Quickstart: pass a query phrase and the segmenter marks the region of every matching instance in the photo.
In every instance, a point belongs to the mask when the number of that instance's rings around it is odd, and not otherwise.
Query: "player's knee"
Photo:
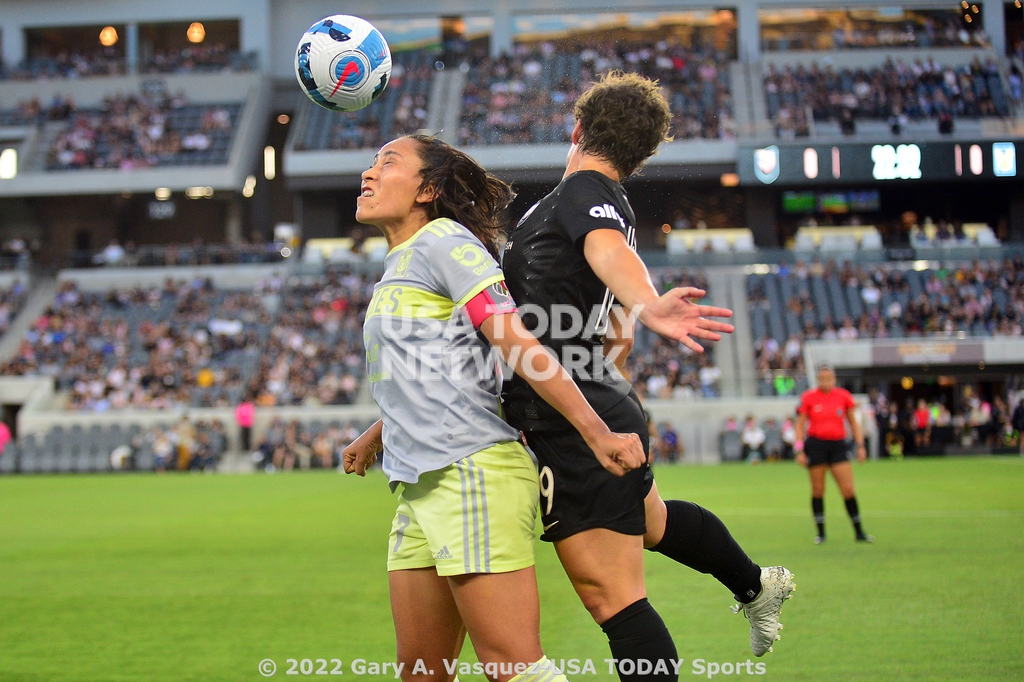
[[[623,609],[647,595],[643,590],[636,591],[627,589],[621,586],[614,590],[600,586],[590,586],[581,588],[577,587],[577,591],[584,606],[598,624],[603,623]]]

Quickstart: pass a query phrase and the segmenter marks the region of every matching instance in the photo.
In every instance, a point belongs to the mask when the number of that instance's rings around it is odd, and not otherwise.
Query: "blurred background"
[[[376,230],[353,222],[359,177],[382,142],[422,130],[460,146],[518,189],[509,217],[514,222],[557,183],[563,173],[575,99],[600,73],[619,68],[659,79],[672,110],[674,138],[626,188],[637,215],[638,247],[659,288],[691,284],[707,288],[709,303],[734,309],[737,331],[699,356],[641,330],[628,367],[651,416],[657,460],[673,463],[791,458],[793,410],[823,361],[835,365],[840,384],[858,394],[872,457],[1020,452],[1024,393],[1024,159],[1024,12],[1019,1],[905,3],[746,1],[720,6],[686,2],[397,1],[366,7],[306,0],[148,2],[9,0],[0,5],[0,445],[0,473],[176,469],[237,471],[335,467],[342,448],[377,416],[364,376],[361,319],[388,247]],[[381,29],[394,51],[394,76],[376,104],[350,115],[318,109],[299,90],[292,71],[296,40],[313,21],[338,12],[363,15]]]

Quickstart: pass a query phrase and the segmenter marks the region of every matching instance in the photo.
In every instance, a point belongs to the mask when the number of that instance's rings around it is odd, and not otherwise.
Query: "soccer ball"
[[[318,105],[334,111],[354,111],[366,107],[383,93],[391,74],[392,62],[390,49],[382,34],[366,20],[349,15],[334,15],[318,21],[305,32],[299,42],[294,63],[297,80],[308,97]]]

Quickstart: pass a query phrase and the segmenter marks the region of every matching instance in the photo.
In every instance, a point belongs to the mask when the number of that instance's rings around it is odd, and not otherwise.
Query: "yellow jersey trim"
[[[450,235],[458,234],[459,230],[454,227],[454,221],[446,218],[439,218],[427,223],[409,238],[403,242],[395,246],[388,251],[389,256],[393,253],[410,245],[426,231],[430,231],[433,234],[439,237]]]
[[[377,288],[372,297],[367,310],[366,317],[385,316],[404,318],[425,318],[441,320],[449,320],[454,313],[456,305],[451,299],[426,290],[403,284],[383,285]]]
[[[504,281],[503,274],[497,274],[480,282],[468,293],[458,301],[455,305],[461,308],[467,304],[469,300],[488,287],[498,282]]]

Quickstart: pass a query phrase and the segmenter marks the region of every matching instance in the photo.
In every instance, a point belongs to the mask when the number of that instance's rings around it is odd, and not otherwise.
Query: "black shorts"
[[[540,539],[549,542],[564,539],[582,531],[594,528],[603,528],[628,535],[643,535],[646,531],[644,499],[653,486],[653,475],[648,464],[619,477],[605,470],[577,430],[570,426],[562,429],[526,431],[527,446],[537,455],[540,471],[541,498],[540,503],[544,532]],[[649,437],[645,415],[637,395],[632,392],[612,408],[599,414],[611,430],[618,433],[635,433],[640,436],[645,452],[649,452]]]
[[[849,461],[849,443],[845,440],[824,440],[811,437],[807,437],[804,444],[804,451],[808,459],[808,466],[831,465]]]

